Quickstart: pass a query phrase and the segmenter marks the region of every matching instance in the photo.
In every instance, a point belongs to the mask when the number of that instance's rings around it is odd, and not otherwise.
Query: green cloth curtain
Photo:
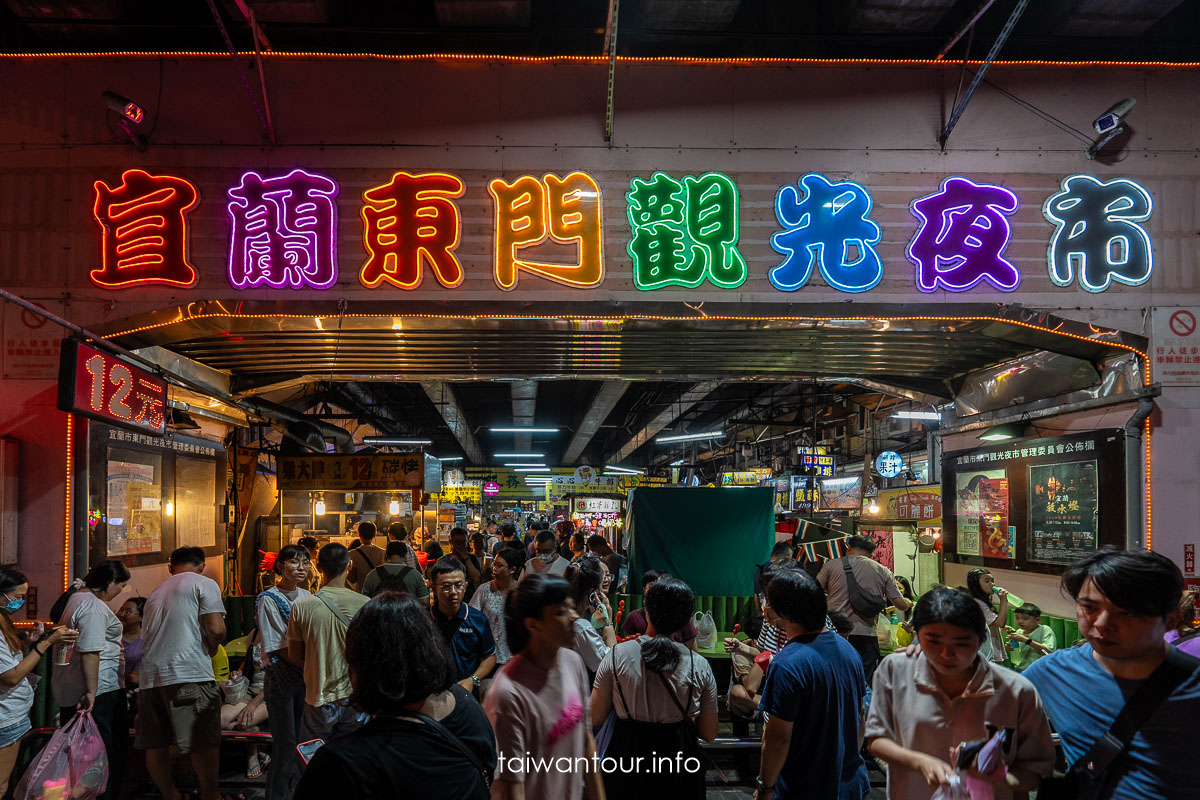
[[[753,595],[753,576],[755,567],[768,561],[775,540],[773,490],[769,487],[723,488],[668,488],[640,487],[631,491],[629,512],[627,551],[630,561],[629,591],[640,594],[642,574],[649,569],[665,570],[688,583],[696,595],[727,596]]]

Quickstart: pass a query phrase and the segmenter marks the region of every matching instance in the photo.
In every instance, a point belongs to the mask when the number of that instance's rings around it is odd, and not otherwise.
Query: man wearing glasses
[[[431,578],[435,599],[432,611],[434,621],[445,641],[455,665],[459,684],[478,698],[481,681],[490,675],[496,664],[495,642],[487,616],[463,602],[467,587],[466,572],[463,563],[451,555],[438,560],[431,571]]]

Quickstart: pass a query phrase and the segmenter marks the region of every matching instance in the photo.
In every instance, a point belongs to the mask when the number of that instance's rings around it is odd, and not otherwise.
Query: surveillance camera
[[[111,111],[135,124],[140,124],[144,118],[144,110],[136,103],[122,96],[110,91],[104,91],[102,96]]]
[[[1107,111],[1095,120],[1093,124],[1095,130],[1100,134],[1104,134],[1116,128],[1136,103],[1135,98],[1127,98],[1111,106]]]

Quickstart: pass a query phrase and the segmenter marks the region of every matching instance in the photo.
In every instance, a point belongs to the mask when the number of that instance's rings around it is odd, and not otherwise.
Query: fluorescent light
[[[439,461],[446,462],[461,461],[465,457],[437,457]]]
[[[506,467],[520,468],[523,467],[544,467],[544,464],[539,464],[535,463],[531,462],[518,462],[504,463],[503,466]]]
[[[655,438],[657,443],[664,443],[691,440],[720,437],[724,435],[720,430],[715,432],[675,435]]]
[[[679,460],[671,462],[670,461],[670,466],[677,466],[681,465],[685,463],[685,459],[679,459]]]
[[[509,458],[531,459],[534,458],[544,458],[544,454],[540,453],[494,453],[493,457],[498,459]]]
[[[992,427],[986,430],[977,437],[979,440],[992,442],[1003,441],[1021,437],[1025,434],[1028,426],[1025,422],[1017,423],[1004,424]]]
[[[898,411],[890,415],[894,418],[902,419],[939,421],[941,418],[940,412],[930,411]]]
[[[610,472],[618,474],[637,475],[643,475],[645,471],[616,466],[606,466],[603,468],[605,473],[609,473]]]
[[[428,439],[408,439],[380,436],[368,436],[363,439],[363,444],[374,445],[428,445],[432,444],[432,440]]]
[[[524,473],[525,472],[542,472],[549,473],[551,468],[544,466],[523,466],[514,468],[514,472]]]
[[[506,427],[493,427],[488,429],[494,433],[555,433],[559,432],[559,428],[542,428],[530,427],[526,428]]]

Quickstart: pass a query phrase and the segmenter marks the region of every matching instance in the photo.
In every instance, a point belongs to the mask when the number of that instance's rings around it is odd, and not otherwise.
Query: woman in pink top
[[[1008,730],[1008,742],[1000,753],[1002,764],[981,778],[991,784],[997,800],[1010,800],[1017,794],[1035,789],[1053,767],[1055,756],[1048,723],[1040,700],[1028,678],[985,660],[978,651],[989,635],[983,614],[973,598],[949,589],[936,589],[923,596],[916,605],[913,622],[920,648],[914,656],[901,651],[883,659],[875,674],[865,737],[871,755],[888,763],[888,797],[894,800],[926,800],[938,787],[950,785],[956,778],[953,749],[960,743],[989,739],[993,729]]]

